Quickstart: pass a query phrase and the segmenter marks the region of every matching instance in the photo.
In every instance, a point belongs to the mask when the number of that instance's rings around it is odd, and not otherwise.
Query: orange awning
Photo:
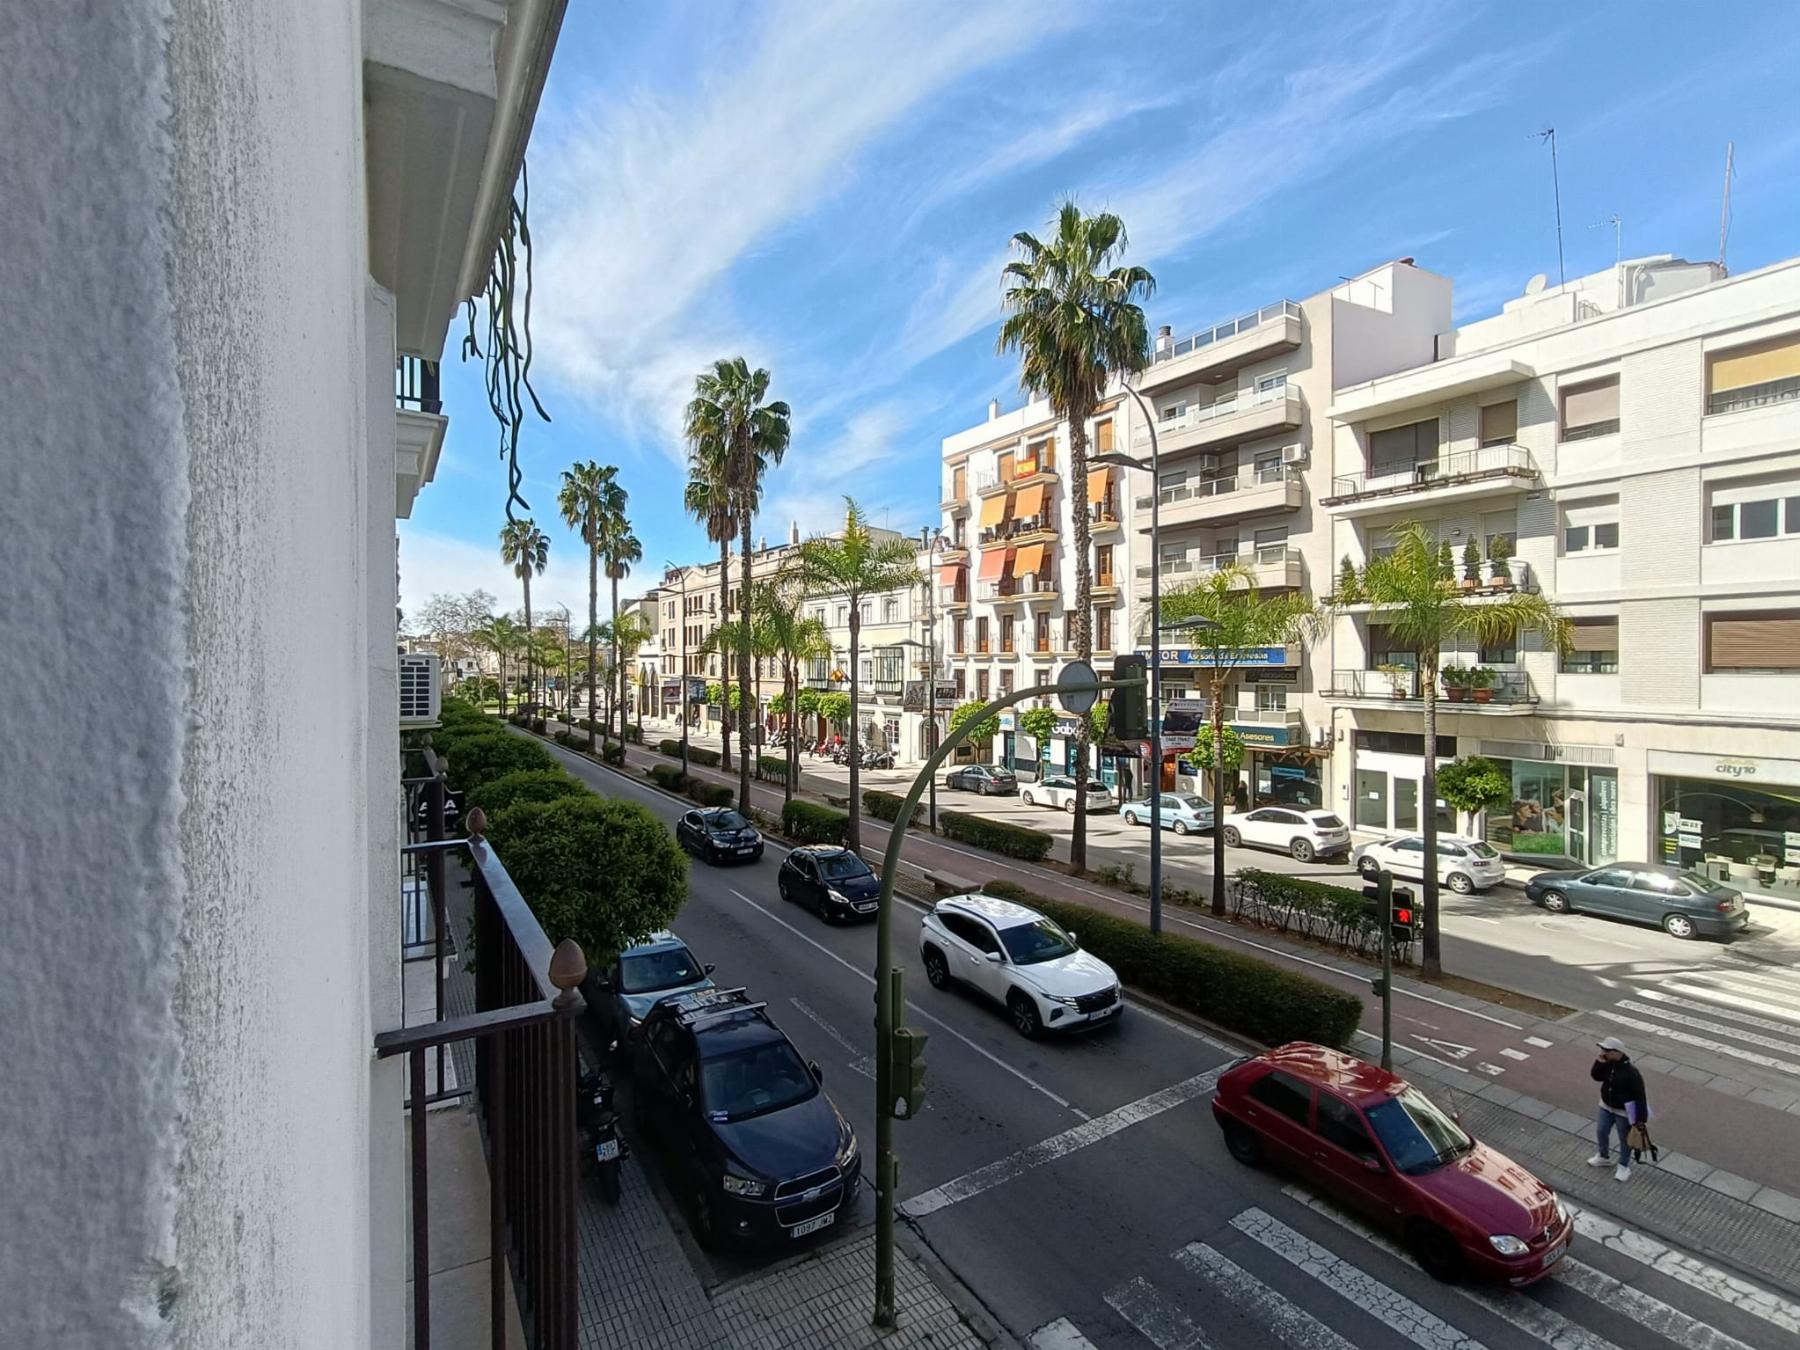
[[[1047,546],[1042,543],[1022,546],[1018,549],[1014,563],[1014,576],[1035,574],[1041,569]]]
[[[941,583],[948,586],[954,586],[960,584],[961,576],[966,564],[962,563],[946,563],[941,566],[940,575]]]
[[[995,581],[1001,578],[1014,555],[1014,550],[989,549],[983,552],[979,578],[983,581]]]
[[[1038,483],[1021,488],[1015,493],[1012,513],[1015,518],[1022,519],[1036,517],[1042,513],[1045,499],[1046,484]]]
[[[982,527],[990,527],[1000,524],[1008,514],[1009,495],[1001,494],[984,499],[982,507],[979,522]]]
[[[1106,500],[1111,470],[1105,467],[1091,470],[1088,475],[1087,489],[1089,503],[1100,503]]]

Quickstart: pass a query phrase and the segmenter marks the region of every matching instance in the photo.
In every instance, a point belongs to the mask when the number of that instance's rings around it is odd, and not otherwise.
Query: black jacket
[[[1626,1055],[1616,1062],[1609,1062],[1603,1058],[1597,1058],[1591,1069],[1591,1077],[1600,1084],[1601,1101],[1605,1106],[1624,1113],[1628,1103],[1637,1103],[1637,1120],[1641,1123],[1648,1118],[1646,1090],[1642,1075]]]

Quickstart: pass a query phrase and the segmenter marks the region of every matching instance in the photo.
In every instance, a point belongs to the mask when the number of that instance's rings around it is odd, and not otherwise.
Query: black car
[[[760,859],[764,851],[764,842],[759,832],[737,811],[727,808],[691,810],[680,818],[676,828],[678,843],[685,849],[698,854],[711,863]]]
[[[1750,917],[1739,890],[1675,866],[1640,863],[1614,863],[1599,868],[1538,873],[1525,884],[1528,898],[1552,912],[1580,912],[1658,926],[1677,938],[1704,936],[1729,937],[1746,929]]]
[[[692,1213],[696,1238],[705,1246],[729,1244],[786,1244],[835,1225],[852,1207],[860,1186],[860,1158],[855,1133],[822,1088],[819,1066],[805,1062],[759,1003],[751,1001],[742,989],[687,992],[658,1002],[643,1024],[642,1052],[636,1057],[633,1083],[641,1135],[663,1151],[669,1181]]]
[[[972,791],[980,795],[1004,795],[1015,794],[1018,790],[1018,780],[1012,771],[1002,767],[978,764],[963,767],[948,774],[945,781],[947,787],[954,790]]]
[[[810,846],[793,849],[778,871],[778,887],[782,899],[805,904],[827,922],[876,915],[881,880],[856,853],[838,846]]]

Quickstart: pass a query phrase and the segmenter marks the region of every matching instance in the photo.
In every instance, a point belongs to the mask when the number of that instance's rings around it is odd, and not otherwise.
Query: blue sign
[[[1282,667],[1289,664],[1288,651],[1286,647],[1275,646],[1222,652],[1223,664],[1238,667]],[[1212,667],[1216,664],[1213,651],[1203,648],[1180,647],[1161,650],[1160,665],[1164,667]],[[1139,652],[1147,658],[1150,653]]]
[[[1289,743],[1289,728],[1285,726],[1249,725],[1234,722],[1228,724],[1239,736],[1242,742],[1248,747],[1286,747]]]

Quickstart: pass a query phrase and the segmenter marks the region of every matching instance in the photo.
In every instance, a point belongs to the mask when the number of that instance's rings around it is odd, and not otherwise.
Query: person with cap
[[[1599,1054],[1591,1069],[1591,1078],[1600,1085],[1600,1104],[1596,1122],[1597,1153],[1588,1160],[1589,1166],[1602,1167],[1612,1165],[1611,1140],[1616,1131],[1618,1145],[1618,1159],[1614,1179],[1623,1182],[1630,1178],[1632,1167],[1632,1153],[1627,1141],[1632,1126],[1647,1124],[1649,1114],[1645,1084],[1641,1073],[1631,1062],[1621,1041],[1615,1036],[1598,1041]]]

